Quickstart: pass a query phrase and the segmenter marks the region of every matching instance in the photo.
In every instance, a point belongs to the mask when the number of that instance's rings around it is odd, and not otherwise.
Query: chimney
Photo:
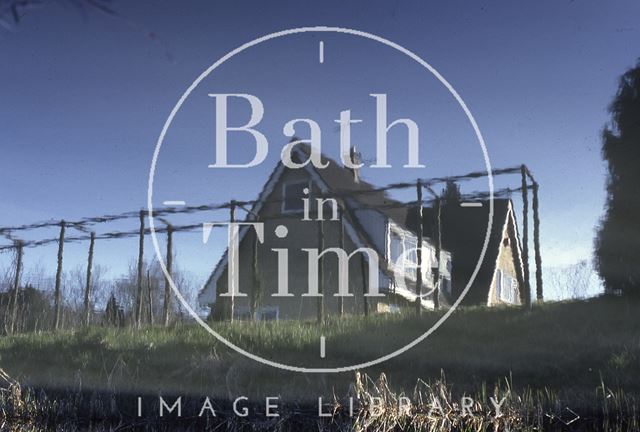
[[[349,154],[349,159],[351,162],[351,167],[347,168],[352,172],[353,178],[354,183],[360,183],[360,170],[359,166],[361,163],[361,154],[356,150],[355,146],[351,146]]]

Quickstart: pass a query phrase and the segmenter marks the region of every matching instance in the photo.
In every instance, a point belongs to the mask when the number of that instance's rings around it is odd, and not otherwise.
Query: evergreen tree
[[[595,244],[596,253],[595,264],[608,292],[620,291],[626,295],[640,296],[640,61],[636,66],[625,73],[620,79],[618,91],[609,109],[612,116],[611,123],[604,128],[602,154],[608,168],[607,195],[605,214],[600,225]]]
[[[105,316],[106,324],[111,326],[115,326],[122,327],[124,324],[124,314],[123,310],[116,300],[114,293],[112,293],[107,303],[105,310]]]
[[[457,183],[451,180],[446,181],[446,185],[441,194],[441,198],[444,204],[458,204],[461,200],[461,194],[459,186]]]

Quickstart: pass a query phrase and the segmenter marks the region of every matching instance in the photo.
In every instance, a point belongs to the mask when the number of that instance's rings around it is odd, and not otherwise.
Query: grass
[[[428,383],[439,382],[445,372],[448,390],[454,398],[464,394],[480,394],[498,383],[508,382],[512,394],[535,396],[547,395],[545,405],[563,404],[578,412],[588,412],[597,404],[599,413],[613,401],[619,401],[618,412],[629,399],[640,395],[640,333],[638,329],[638,303],[619,298],[599,298],[591,300],[538,305],[530,312],[514,309],[495,309],[473,308],[456,311],[435,333],[412,349],[388,361],[361,371],[371,376],[383,375],[390,392],[412,394],[419,379]],[[245,395],[256,400],[265,396],[280,396],[283,401],[299,403],[317,401],[318,396],[347,395],[356,378],[353,372],[313,375],[281,371],[259,364],[232,351],[196,325],[181,325],[168,330],[161,328],[128,329],[92,328],[75,331],[19,335],[0,339],[0,367],[24,385],[37,388],[146,394],[204,395],[224,399]],[[412,315],[379,315],[332,320],[324,325],[297,322],[212,324],[214,329],[244,349],[276,361],[306,367],[327,367],[358,363],[378,357],[404,345],[425,331],[441,315],[430,313],[420,317]],[[323,334],[327,341],[327,358],[319,358],[319,339]]]

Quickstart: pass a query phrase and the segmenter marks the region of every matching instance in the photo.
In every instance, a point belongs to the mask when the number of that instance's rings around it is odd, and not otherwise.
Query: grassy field
[[[395,386],[408,388],[418,379],[438,378],[444,370],[450,383],[462,390],[511,376],[516,385],[562,389],[594,389],[603,379],[608,385],[623,387],[630,391],[640,391],[640,322],[638,304],[615,298],[563,303],[551,303],[535,307],[529,314],[518,309],[490,309],[476,308],[456,311],[434,334],[412,349],[391,360],[363,371],[373,377],[384,371]],[[25,384],[40,386],[57,385],[90,387],[135,390],[160,388],[184,392],[224,394],[239,392],[259,395],[272,392],[271,384],[282,393],[283,384],[305,383],[304,394],[314,387],[323,392],[353,381],[353,373],[310,375],[279,371],[256,363],[232,351],[196,325],[184,325],[168,330],[162,328],[126,329],[93,328],[85,330],[22,335],[0,338],[0,366],[12,376]],[[330,322],[324,326],[299,322],[212,324],[216,330],[243,348],[268,358],[300,366],[332,366],[356,363],[378,357],[402,346],[427,329],[439,315],[431,313],[421,317],[410,315],[378,315],[367,318],[354,317]],[[325,360],[319,357],[319,340],[321,335],[326,336],[327,354]]]
[[[444,374],[451,395],[476,394],[501,382],[515,392],[543,392],[576,409],[588,408],[603,390],[636,398],[640,393],[640,332],[639,303],[617,298],[600,298],[592,300],[538,305],[530,313],[519,309],[493,309],[475,308],[456,311],[434,334],[409,351],[381,364],[361,371],[372,377],[385,373],[391,392],[412,394],[418,379],[433,383]],[[281,371],[259,364],[232,351],[196,325],[183,325],[167,330],[162,328],[126,329],[91,328],[86,330],[22,335],[0,339],[0,366],[23,385],[46,389],[89,390],[151,394],[205,395],[221,399],[233,398],[243,395],[253,398],[276,395],[285,401],[315,401],[319,396],[346,395],[355,379],[355,372],[313,375]],[[212,324],[216,330],[243,348],[270,359],[300,366],[337,366],[370,360],[402,346],[423,332],[440,316],[436,312],[419,317],[412,315],[378,315],[367,318],[353,317],[329,322],[324,326],[299,322]],[[318,344],[321,335],[326,336],[327,354],[326,359],[320,359]]]

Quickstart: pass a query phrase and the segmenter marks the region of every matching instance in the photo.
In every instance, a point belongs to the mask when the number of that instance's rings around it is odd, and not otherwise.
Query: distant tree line
[[[134,308],[137,292],[137,266],[133,262],[125,275],[111,279],[105,278],[106,268],[99,265],[94,266],[90,312],[90,325],[120,327],[134,325]],[[55,312],[53,304],[53,278],[45,275],[44,269],[37,267],[21,278],[26,282],[19,287],[17,321],[15,328],[16,333],[34,332],[51,330]],[[62,328],[78,328],[85,325],[84,314],[84,303],[85,271],[80,266],[64,274],[62,283],[63,303],[61,312]],[[164,277],[157,261],[143,264],[144,273],[143,324],[160,324],[163,306],[164,286]],[[10,267],[0,277],[0,334],[10,334],[14,296],[14,273]],[[177,267],[173,273],[173,279],[185,297],[192,302],[195,298],[194,283]],[[189,317],[178,301],[172,302],[171,322],[179,322]]]

